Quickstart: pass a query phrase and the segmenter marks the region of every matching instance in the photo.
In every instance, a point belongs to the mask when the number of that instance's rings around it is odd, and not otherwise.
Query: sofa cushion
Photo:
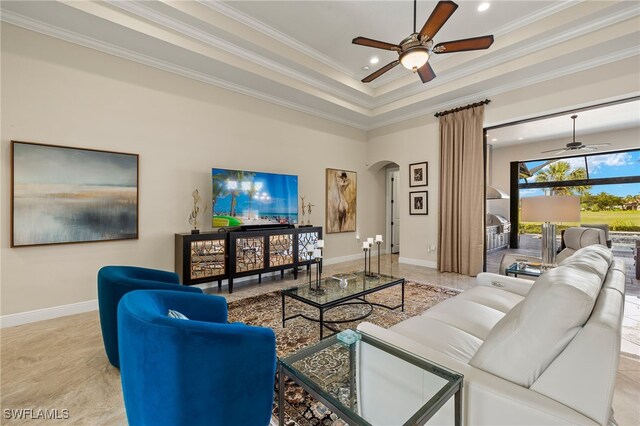
[[[440,352],[466,363],[471,359],[490,331],[505,313],[523,299],[523,297],[500,289],[479,286],[466,291],[455,297],[442,302],[426,311],[423,315],[411,318],[392,327],[391,330]]]
[[[573,338],[589,317],[599,293],[608,265],[601,269],[606,263],[606,254],[600,252],[598,246],[590,246],[579,251],[576,255],[584,256],[544,273],[534,283],[527,297],[503,317],[491,331],[482,345],[470,361],[471,365],[520,385],[528,387],[532,384]],[[592,264],[585,264],[587,258],[591,259]],[[604,260],[604,265],[599,259]]]
[[[559,266],[564,266],[571,265],[577,268],[595,273],[603,281],[613,260],[613,252],[605,246],[597,244],[588,246],[576,251],[573,255],[565,259],[559,263]]]
[[[468,298],[455,297],[442,302],[426,311],[422,316],[430,318],[450,325],[468,333],[479,339],[484,340],[495,325],[505,314],[498,310],[473,301]]]
[[[476,352],[482,343],[482,340],[464,331],[449,324],[422,315],[410,318],[395,325],[389,329],[393,331],[423,345],[462,362],[467,363]]]
[[[512,292],[493,287],[485,286],[479,286],[463,292],[455,298],[467,299],[505,313],[509,311],[516,305],[524,299],[524,297]]]

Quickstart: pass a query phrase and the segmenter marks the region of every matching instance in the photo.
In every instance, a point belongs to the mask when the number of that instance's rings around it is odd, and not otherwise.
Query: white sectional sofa
[[[619,359],[625,287],[624,263],[613,259],[612,252],[602,245],[591,245],[580,250],[534,281],[485,273],[478,276],[478,286],[433,307],[420,316],[413,317],[386,330],[369,323],[361,323],[358,329],[464,375],[463,404],[463,425],[530,425],[607,424],[613,421],[611,406]],[[363,407],[374,407],[376,398],[396,399],[398,403],[412,397],[408,392],[379,392],[363,389]],[[427,424],[453,424],[453,403],[452,399]],[[384,375],[390,389],[402,389],[402,372],[392,373]],[[358,373],[361,380],[372,374],[366,366]]]

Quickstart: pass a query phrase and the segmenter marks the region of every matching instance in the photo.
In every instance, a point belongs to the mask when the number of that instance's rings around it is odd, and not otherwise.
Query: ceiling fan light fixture
[[[429,58],[429,53],[428,49],[422,46],[417,46],[404,51],[400,56],[400,61],[402,65],[406,68],[415,72],[419,68],[426,64]]]

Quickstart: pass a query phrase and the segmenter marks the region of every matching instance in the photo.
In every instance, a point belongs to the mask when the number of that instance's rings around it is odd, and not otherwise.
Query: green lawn
[[[627,210],[629,211],[598,211],[600,212],[585,211],[581,212],[581,223],[588,224],[602,223],[609,224],[611,231],[640,231],[640,211]],[[522,224],[525,233],[540,233],[540,224],[532,223]],[[558,225],[558,229],[565,229],[572,226],[576,226],[578,223],[563,223]]]
[[[581,212],[581,223],[608,223],[610,224],[616,221],[627,221],[640,227],[640,211],[636,210],[628,210],[626,211],[601,211],[597,212],[585,211]]]

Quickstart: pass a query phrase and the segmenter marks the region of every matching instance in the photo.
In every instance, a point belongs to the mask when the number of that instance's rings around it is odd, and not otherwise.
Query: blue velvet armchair
[[[160,289],[202,293],[202,289],[180,285],[178,275],[172,272],[129,266],[105,266],[99,270],[97,278],[99,313],[103,339],[107,356],[110,362],[114,367],[119,368],[119,362],[117,328],[117,307],[122,296],[131,291],[141,289]]]
[[[132,426],[190,425],[253,426],[269,425],[273,399],[276,360],[275,337],[272,329],[235,323],[227,324],[227,300],[219,296],[151,290],[130,292],[123,297],[118,308],[118,318],[121,376],[127,419]],[[167,316],[170,309],[181,313],[189,319],[178,319]]]

